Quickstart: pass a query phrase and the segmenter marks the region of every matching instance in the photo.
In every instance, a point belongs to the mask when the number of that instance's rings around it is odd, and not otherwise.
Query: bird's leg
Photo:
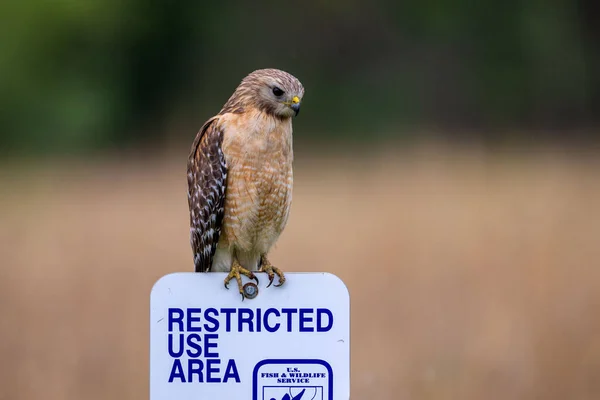
[[[274,276],[276,273],[279,279],[279,283],[275,285],[277,287],[282,286],[285,282],[285,277],[282,271],[271,264],[264,254],[261,258],[260,269],[259,267],[259,272],[263,272],[267,273],[269,279],[269,283],[268,287],[272,285],[274,278]]]
[[[258,281],[259,282],[256,276],[250,271],[242,267],[238,261],[234,259],[232,266],[228,275],[224,281],[224,285],[226,289],[228,289],[228,285],[230,281],[234,278],[236,279],[238,285],[239,291],[241,295],[243,300],[245,296],[244,295],[243,286],[242,282],[241,275],[243,275],[251,279],[255,279],[258,285]]]

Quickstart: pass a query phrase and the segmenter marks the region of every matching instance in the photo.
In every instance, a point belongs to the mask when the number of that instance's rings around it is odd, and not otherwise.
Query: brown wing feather
[[[187,166],[188,178],[188,202],[190,213],[190,240],[194,256],[195,272],[206,272],[210,270],[212,262],[220,236],[224,211],[224,205],[227,175],[227,166],[221,147],[223,139],[223,131],[218,128],[218,118],[216,117],[207,121],[198,133],[193,143]]]

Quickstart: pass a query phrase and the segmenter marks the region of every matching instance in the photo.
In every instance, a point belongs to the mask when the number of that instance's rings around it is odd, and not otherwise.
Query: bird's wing
[[[214,117],[206,122],[195,138],[188,161],[187,171],[188,183],[188,201],[190,212],[190,239],[194,256],[195,272],[206,272],[210,269],[220,235],[224,211],[224,205],[227,176],[227,164],[221,146],[223,139],[223,130],[219,128],[218,117]]]

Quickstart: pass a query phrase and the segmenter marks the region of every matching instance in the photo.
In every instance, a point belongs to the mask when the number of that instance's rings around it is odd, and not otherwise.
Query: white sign
[[[348,400],[350,387],[349,346],[349,294],[343,282],[334,275],[326,273],[286,273],[286,283],[281,287],[267,287],[268,281],[266,274],[259,273],[258,295],[254,298],[242,300],[233,279],[228,290],[222,285],[227,273],[176,273],[162,277],[154,286],[151,293],[150,334],[150,400],[157,400],[247,400]]]

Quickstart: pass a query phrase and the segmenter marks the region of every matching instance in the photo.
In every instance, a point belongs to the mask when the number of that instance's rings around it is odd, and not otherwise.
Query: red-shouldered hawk
[[[235,278],[243,298],[241,274],[258,281],[252,271],[259,271],[267,273],[271,285],[277,273],[280,287],[285,281],[284,274],[268,262],[267,254],[283,230],[287,222],[291,204],[293,179],[292,118],[298,114],[304,93],[303,85],[294,76],[277,69],[256,70],[244,78],[233,94],[217,115],[209,119],[202,127],[194,140],[188,162],[188,201],[190,212],[190,237],[196,272],[230,271],[224,282],[226,288],[231,279]]]

